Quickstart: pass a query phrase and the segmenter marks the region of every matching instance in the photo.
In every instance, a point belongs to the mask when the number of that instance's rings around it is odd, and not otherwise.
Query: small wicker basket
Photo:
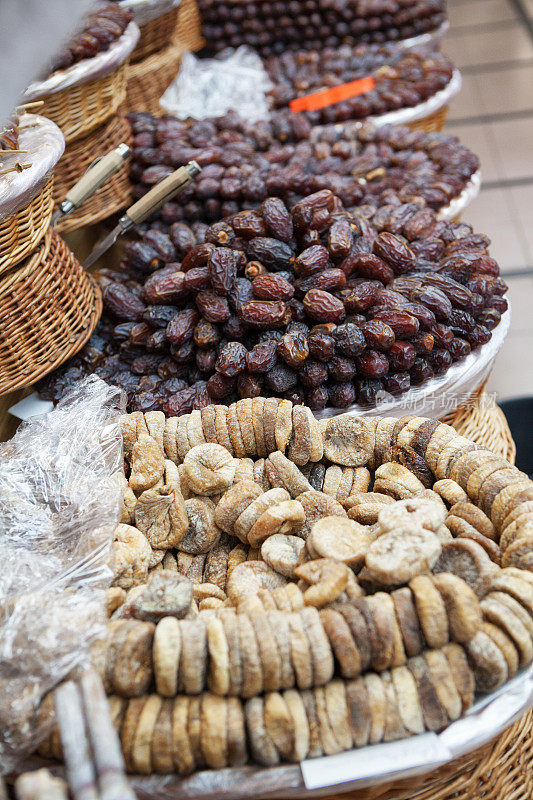
[[[2,324],[0,335],[0,395],[31,384],[55,368],[79,350],[90,336],[102,311],[102,301],[100,291],[92,277],[85,272],[61,238],[49,230],[31,257],[22,265],[0,278],[0,317]]]
[[[174,7],[167,12],[141,26],[140,27],[140,38],[131,55],[131,62],[135,63],[144,59],[150,55],[161,50],[167,46],[172,42],[174,37],[178,19],[178,7]]]
[[[448,106],[445,105],[426,117],[407,124],[410,129],[414,131],[423,131],[429,133],[442,131],[446,121],[448,113]]]
[[[51,177],[41,191],[33,198],[29,204],[11,216],[0,222],[0,274],[11,268],[30,255],[42,238],[49,226],[54,204],[53,195],[54,178]]]
[[[130,65],[128,75],[126,105],[129,111],[141,110],[149,112],[156,116],[162,114],[163,110],[158,102],[172,81],[178,73],[183,50],[175,44],[173,44],[135,64]]]
[[[131,144],[131,130],[126,118],[117,114],[86,137],[80,138],[68,145],[63,156],[56,167],[54,189],[54,199],[56,204],[62,201],[69,190],[90,166],[94,159],[95,154],[105,154],[122,143]],[[58,231],[65,232],[98,222],[127,206],[131,198],[131,186],[126,165],[113,176],[90,198],[79,209],[58,222],[56,227]]]
[[[122,65],[112,72],[104,76],[42,97],[44,103],[39,113],[55,122],[62,131],[67,143],[86,135],[107,120],[114,114],[125,99],[126,90],[128,59]]]

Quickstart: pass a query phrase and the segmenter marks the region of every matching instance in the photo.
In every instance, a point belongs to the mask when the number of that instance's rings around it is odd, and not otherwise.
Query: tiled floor
[[[479,231],[487,233],[492,239],[491,251],[506,275],[512,307],[511,327],[489,382],[489,389],[501,399],[533,394],[533,0],[448,0],[450,28],[443,47],[462,71],[463,89],[452,104],[446,130],[456,135],[480,156],[484,186],[463,217]]]

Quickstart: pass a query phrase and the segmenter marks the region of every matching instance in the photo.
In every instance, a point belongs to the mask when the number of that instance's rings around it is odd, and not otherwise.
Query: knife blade
[[[116,226],[102,241],[98,243],[83,264],[86,269],[93,265],[116,241],[118,237],[145,220],[180,191],[190,184],[195,177],[201,172],[201,168],[196,161],[191,161],[185,166],[179,168],[157,184],[145,195],[129,208],[121,218]]]
[[[90,197],[113,175],[122,168],[131,151],[130,147],[123,142],[116,148],[94,162],[75,185],[70,189],[66,196],[52,216],[51,225],[54,226],[57,222],[78,208]]]

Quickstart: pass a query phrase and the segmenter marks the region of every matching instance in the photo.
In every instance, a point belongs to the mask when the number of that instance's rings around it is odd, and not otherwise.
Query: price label
[[[289,104],[290,108],[293,113],[298,113],[302,111],[314,111],[352,98],[372,90],[375,88],[375,79],[370,76],[314,93],[303,96],[292,100]]]

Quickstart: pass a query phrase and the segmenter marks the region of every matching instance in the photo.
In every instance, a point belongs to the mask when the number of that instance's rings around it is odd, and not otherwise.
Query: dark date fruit
[[[356,403],[371,407],[389,394],[399,395],[435,376],[445,374],[451,364],[489,341],[505,310],[502,284],[489,258],[486,238],[474,235],[469,225],[440,222],[427,208],[422,216],[417,204],[393,204],[350,214],[330,191],[322,189],[298,201],[291,209],[274,197],[263,202],[254,213],[239,213],[208,229],[197,227],[174,232],[181,242],[195,241],[177,262],[178,246],[154,224],[141,240],[153,247],[162,265],[152,272],[139,263],[139,249],[134,247],[132,261],[124,260],[119,270],[104,269],[98,274],[104,297],[104,313],[95,334],[81,352],[45,382],[47,394],[57,401],[71,382],[92,371],[127,391],[129,409],[156,410],[177,414],[215,402],[229,403],[240,397],[278,396],[296,403],[306,402],[315,410],[330,407],[342,409]],[[482,265],[488,272],[464,271],[463,282],[442,272],[451,261]],[[255,278],[246,277],[252,252],[263,259],[254,263]],[[428,228],[431,232],[431,248],[422,248]],[[197,124],[209,139],[210,124]]]

